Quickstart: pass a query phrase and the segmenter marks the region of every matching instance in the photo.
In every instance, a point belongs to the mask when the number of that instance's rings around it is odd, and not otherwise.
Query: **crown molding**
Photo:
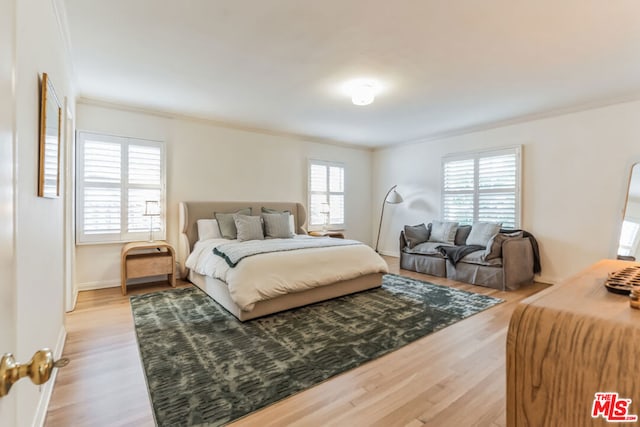
[[[511,118],[462,128],[458,129],[431,134],[423,137],[396,143],[391,143],[373,147],[373,151],[378,151],[386,149],[423,143],[460,136],[473,133],[541,120],[592,110],[603,108],[615,105],[640,101],[640,92],[634,92],[627,95],[619,97],[597,100],[565,107],[548,110],[519,116]]]
[[[95,98],[79,97],[77,100],[77,104],[113,109],[121,111],[151,115],[164,118],[188,121],[197,123],[201,123],[228,129],[279,137],[290,138],[302,142],[308,142],[334,146],[345,148],[371,152],[373,151],[373,147],[369,146],[354,144],[336,140],[314,136],[289,132],[268,128],[257,127],[244,123],[197,116],[193,116],[175,112],[131,105],[121,104]]]
[[[73,52],[66,10],[63,0],[51,0],[55,17],[57,22],[62,39],[67,63],[69,68],[71,88],[71,93],[75,93],[76,89],[77,75],[75,70],[75,66],[72,53]]]

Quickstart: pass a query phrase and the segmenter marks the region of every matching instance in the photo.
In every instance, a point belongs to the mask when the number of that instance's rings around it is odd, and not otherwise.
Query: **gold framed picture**
[[[39,161],[38,197],[53,198],[59,197],[60,191],[60,144],[61,110],[60,103],[55,92],[53,85],[47,74],[43,73],[41,82],[40,113]]]

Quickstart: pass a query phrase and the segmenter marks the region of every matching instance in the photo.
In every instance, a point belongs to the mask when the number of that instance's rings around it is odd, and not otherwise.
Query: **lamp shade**
[[[403,202],[403,199],[401,195],[394,189],[388,196],[385,201],[390,204],[398,204]]]
[[[160,208],[159,201],[155,200],[149,200],[145,201],[145,211],[143,215],[146,216],[159,216],[160,214]]]

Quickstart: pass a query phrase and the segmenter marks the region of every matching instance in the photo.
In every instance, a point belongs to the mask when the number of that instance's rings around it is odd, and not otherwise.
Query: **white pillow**
[[[197,222],[198,236],[198,240],[202,241],[211,239],[222,238],[218,224],[218,221],[215,219],[198,219]]]
[[[453,245],[455,242],[455,237],[458,227],[459,222],[449,222],[434,220],[432,223],[432,227],[430,236],[428,241],[435,242],[447,243]]]
[[[466,245],[477,245],[486,247],[490,239],[499,232],[502,225],[502,223],[480,222],[474,222],[471,231],[468,236],[466,241]]]
[[[293,215],[291,214],[289,217],[290,230],[291,230],[294,236],[298,233],[297,232],[295,224],[295,219]]]

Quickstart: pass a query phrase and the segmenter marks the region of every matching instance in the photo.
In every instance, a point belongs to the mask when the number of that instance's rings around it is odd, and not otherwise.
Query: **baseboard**
[[[121,282],[118,278],[117,280],[109,280],[89,282],[79,283],[78,286],[78,291],[85,291],[101,289],[117,287],[121,287]],[[160,281],[167,280],[167,275],[160,275],[156,276],[149,276],[144,278],[132,279],[128,280],[127,284],[132,285],[144,283],[151,283]]]
[[[40,398],[36,410],[32,425],[34,427],[42,427],[44,424],[57,375],[59,369],[54,369],[51,376],[50,380],[42,386],[42,391],[40,394]],[[62,355],[66,337],[66,330],[62,324],[55,347],[53,351],[54,356],[54,360],[58,360]]]
[[[90,282],[78,283],[78,291],[84,291],[100,289],[106,288],[119,287],[121,283],[120,280],[108,280],[104,281],[100,281]]]
[[[382,255],[389,256],[397,258],[399,257],[399,253],[396,251],[392,251],[380,250],[378,253]]]
[[[558,282],[558,280],[543,276],[536,275],[534,278],[534,281],[540,283],[548,284],[552,285],[556,285]]]

